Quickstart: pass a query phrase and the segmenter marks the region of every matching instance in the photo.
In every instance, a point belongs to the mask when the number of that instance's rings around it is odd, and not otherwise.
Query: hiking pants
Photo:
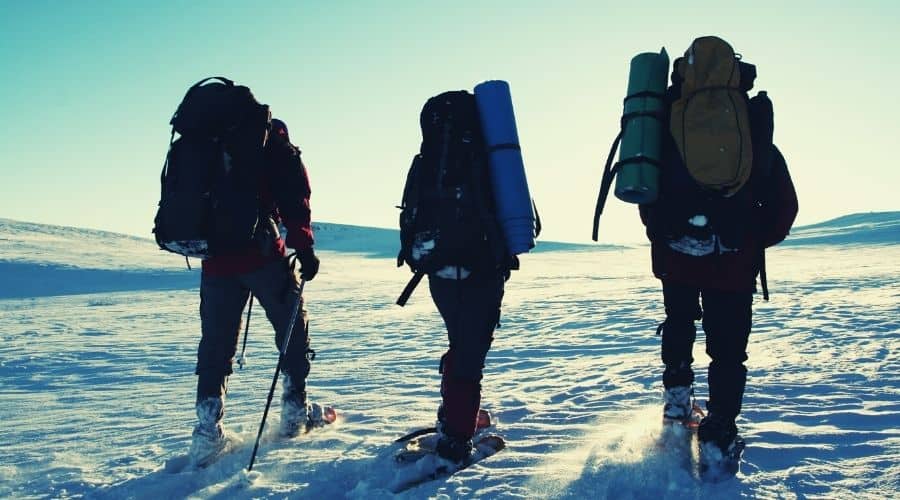
[[[254,295],[264,310],[269,321],[276,332],[275,339],[276,348],[280,350],[288,325],[299,295],[299,278],[286,257],[274,261],[253,272],[226,276],[213,276],[201,275],[200,293],[201,297],[200,309],[202,336],[199,344],[196,371],[198,376],[197,401],[210,397],[222,397],[226,391],[226,379],[232,372],[232,366],[242,328],[242,316],[250,294]],[[306,356],[309,345],[309,338],[305,327],[307,315],[300,298],[300,310],[295,323],[286,355],[282,362],[282,372],[290,377],[296,391],[305,391],[305,381],[310,369],[310,364]]]
[[[662,360],[666,367],[663,376],[664,388],[691,385],[694,380],[692,350],[696,335],[695,321],[701,319],[706,338],[706,352],[712,360],[708,370],[709,390],[708,410],[732,420],[740,413],[747,371],[743,363],[747,360],[746,350],[751,329],[752,313],[752,291],[738,292],[699,288],[663,281],[663,290],[666,318],[662,326]]]
[[[438,417],[446,434],[463,439],[469,439],[474,435],[477,416],[480,405],[482,374],[486,357],[493,340],[493,332],[499,321],[501,304],[504,291],[504,277],[479,277],[475,275],[459,280],[441,278],[431,275],[428,280],[432,298],[446,325],[449,341],[449,350],[442,356],[439,369],[442,376],[441,390],[442,402]]]

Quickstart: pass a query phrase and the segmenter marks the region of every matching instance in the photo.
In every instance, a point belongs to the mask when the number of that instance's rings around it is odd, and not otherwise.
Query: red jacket
[[[763,207],[757,207],[752,217],[745,221],[745,227],[736,228],[743,236],[743,243],[738,251],[720,253],[716,252],[702,256],[691,255],[674,250],[671,245],[674,236],[663,228],[654,227],[654,221],[665,220],[666,213],[674,210],[663,202],[640,207],[641,220],[647,227],[650,241],[653,273],[659,279],[696,287],[735,291],[754,291],[762,262],[763,250],[780,242],[787,236],[798,212],[798,198],[785,161],[778,149],[773,147],[772,172],[765,188],[767,193],[764,197],[755,192],[751,198],[764,200]]]
[[[311,193],[309,178],[298,149],[283,137],[273,134],[266,146],[264,168],[260,169],[259,187],[260,219],[256,244],[243,251],[209,257],[202,262],[202,272],[207,275],[216,276],[240,274],[255,271],[271,261],[284,258],[287,246],[297,251],[313,247],[314,239],[311,223],[310,197]],[[277,227],[281,223],[287,231],[286,241],[279,233]]]

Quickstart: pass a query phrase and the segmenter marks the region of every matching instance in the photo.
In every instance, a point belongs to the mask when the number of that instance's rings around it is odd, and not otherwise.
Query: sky
[[[471,89],[482,80],[501,79],[510,83],[529,183],[544,224],[542,239],[588,243],[602,167],[619,124],[630,58],[665,46],[673,60],[698,36],[714,34],[725,39],[759,70],[754,92],[766,89],[775,106],[775,141],[786,156],[800,198],[799,224],[816,222],[848,213],[897,209],[900,173],[891,147],[897,140],[900,102],[897,98],[900,3],[888,1],[707,2],[504,1],[412,2],[387,0],[378,2],[169,2],[3,2],[0,29],[0,217],[113,231],[149,237],[159,195],[159,175],[169,141],[169,119],[189,86],[208,76],[222,75],[248,87],[290,127],[292,140],[302,149],[312,183],[313,221],[396,228],[400,197],[409,163],[421,140],[417,116],[427,98],[446,90]],[[636,208],[610,196],[600,227],[601,243],[639,242],[644,238]]]

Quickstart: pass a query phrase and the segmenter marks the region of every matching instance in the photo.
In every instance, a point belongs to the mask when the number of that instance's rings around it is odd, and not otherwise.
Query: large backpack
[[[741,61],[727,42],[716,37],[704,37],[695,40],[682,58],[677,58],[673,65],[672,86],[666,91],[669,104],[669,132],[664,139],[662,176],[656,230],[665,233],[660,235],[673,242],[686,236],[691,243],[708,241],[710,245],[693,248],[690,244],[679,251],[701,255],[710,251],[721,253],[740,250],[751,240],[759,240],[754,231],[759,229],[758,200],[769,190],[773,142],[773,107],[765,91],[751,98],[747,95],[756,77],[755,66]]]
[[[757,261],[764,298],[768,299],[764,249],[782,240],[787,234],[796,212],[796,198],[784,158],[773,143],[774,119],[773,106],[766,92],[762,91],[750,99],[748,93],[753,87],[756,76],[756,66],[743,61],[724,40],[714,37],[703,37],[694,41],[683,57],[674,61],[671,87],[667,91],[667,102],[671,103],[669,118],[670,133],[664,140],[660,196],[648,219],[648,231],[653,239],[666,241],[673,250],[697,256],[746,251],[750,242],[757,246]],[[790,186],[791,193],[780,193],[779,186]]]
[[[161,175],[161,194],[153,231],[159,248],[188,257],[202,258],[245,249],[253,244],[259,220],[258,171],[263,160],[265,135],[271,118],[268,107],[257,102],[248,87],[235,85],[231,80],[220,77],[203,79],[190,88],[171,119],[172,131],[169,148]]]
[[[397,303],[403,305],[422,276],[439,270],[446,266],[460,266],[474,271],[494,268],[505,260],[506,251],[494,215],[487,155],[474,96],[466,91],[450,91],[430,98],[423,107],[420,118],[423,139],[419,154],[415,156],[408,172],[403,194],[400,218],[401,247],[398,256],[398,267],[406,263],[415,274]]]
[[[680,96],[671,106],[670,131],[690,175],[702,188],[725,196],[734,195],[749,179],[753,163],[753,144],[746,92],[752,87],[752,75],[741,72],[741,62],[730,45],[720,38],[710,36],[695,39],[683,57],[675,61],[674,70],[680,80]]]

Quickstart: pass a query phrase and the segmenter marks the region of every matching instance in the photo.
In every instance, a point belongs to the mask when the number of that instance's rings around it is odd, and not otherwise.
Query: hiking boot
[[[705,449],[709,449],[709,445],[714,445],[723,455],[727,455],[730,450],[734,447],[737,437],[737,430],[734,419],[720,416],[714,413],[711,413],[700,422],[698,430],[698,438],[701,448]]]
[[[296,437],[315,428],[324,426],[332,423],[335,419],[334,410],[316,403],[302,405],[294,400],[288,399],[282,400],[282,409],[280,427],[279,432],[281,436],[291,438]]]
[[[196,467],[203,467],[207,465],[225,450],[228,444],[228,441],[223,428],[220,423],[210,427],[203,426],[198,424],[194,429],[192,435],[192,441],[189,453],[190,462]]]
[[[302,403],[292,399],[283,399],[279,432],[280,436],[292,438],[304,433],[308,430],[310,407],[304,402]]]
[[[461,463],[470,456],[473,450],[473,444],[471,440],[458,438],[444,434],[441,434],[435,447],[435,452],[442,458],[455,463]]]
[[[295,383],[294,378],[289,374],[283,372],[282,383],[283,390],[282,395],[282,407],[279,434],[284,437],[295,437],[302,433],[306,433],[309,420],[309,410],[305,388],[305,383]]]
[[[692,400],[693,390],[691,386],[676,386],[668,388],[664,392],[664,407],[663,414],[664,420],[671,421],[685,421],[692,415]]]
[[[190,462],[197,467],[203,467],[217,457],[227,447],[228,441],[221,421],[223,413],[223,398],[208,398],[196,404],[198,422],[192,433],[192,441],[189,453]]]

